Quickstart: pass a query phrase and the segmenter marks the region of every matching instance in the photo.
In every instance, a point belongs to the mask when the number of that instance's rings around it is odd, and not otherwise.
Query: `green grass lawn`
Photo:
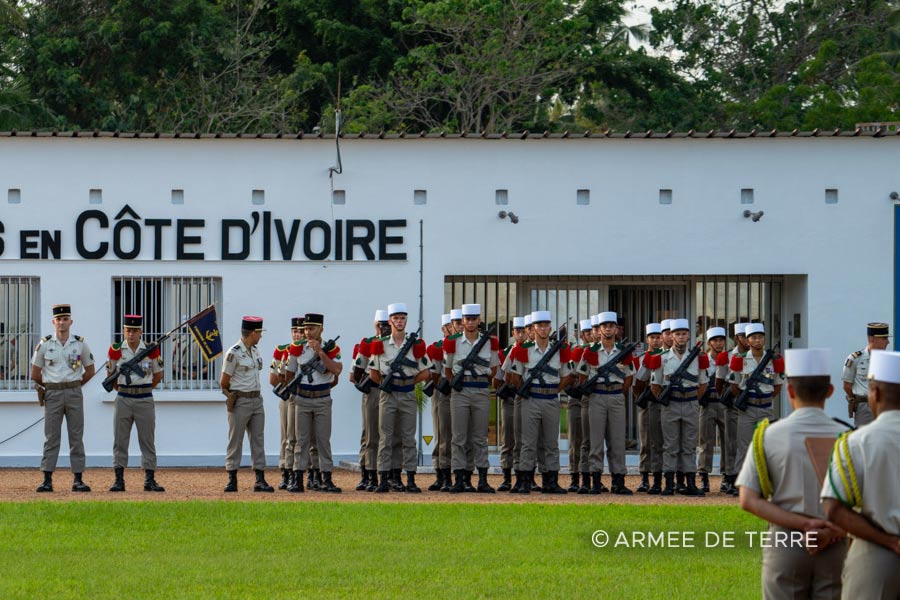
[[[294,598],[309,594],[321,597],[567,597],[658,598],[707,597],[758,598],[761,550],[749,547],[742,532],[763,530],[763,522],[731,506],[541,505],[257,503],[211,502],[107,503],[100,502],[54,503],[0,503],[0,598],[196,598]],[[603,528],[614,537],[621,531],[697,531],[696,549],[593,547],[590,534]],[[740,532],[733,549],[703,548],[706,530]]]

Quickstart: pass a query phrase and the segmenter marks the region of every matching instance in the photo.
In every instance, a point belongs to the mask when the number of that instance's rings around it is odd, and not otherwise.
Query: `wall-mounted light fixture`
[[[519,217],[512,212],[504,211],[506,210],[502,210],[498,212],[498,218],[503,219],[508,217],[511,223],[516,224],[519,222]]]
[[[894,191],[890,192],[889,197],[892,201],[896,201],[900,200],[900,193],[899,195],[897,191]]]
[[[752,222],[758,222],[764,215],[764,211],[760,210],[755,212],[749,210],[748,208],[743,211],[743,216],[746,218],[750,218]]]

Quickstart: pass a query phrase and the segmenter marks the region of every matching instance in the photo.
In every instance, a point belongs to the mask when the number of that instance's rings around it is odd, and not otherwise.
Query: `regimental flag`
[[[223,352],[223,348],[219,328],[217,322],[217,316],[215,306],[211,305],[193,317],[188,322],[188,326],[195,341],[200,348],[206,361],[212,361],[220,356]]]

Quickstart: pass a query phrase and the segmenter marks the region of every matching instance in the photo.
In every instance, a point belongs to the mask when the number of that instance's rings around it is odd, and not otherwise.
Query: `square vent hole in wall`
[[[495,201],[496,205],[504,205],[502,206],[508,205],[508,190],[504,189],[497,189],[495,192]]]

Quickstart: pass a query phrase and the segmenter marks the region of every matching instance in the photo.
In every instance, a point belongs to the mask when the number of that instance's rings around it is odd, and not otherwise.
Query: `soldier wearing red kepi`
[[[304,320],[306,338],[305,343],[293,342],[288,351],[290,357],[285,368],[286,381],[291,382],[297,373],[301,376],[295,389],[298,405],[297,416],[298,445],[301,450],[295,457],[295,470],[302,471],[310,467],[308,456],[302,449],[308,448],[314,439],[318,450],[319,466],[323,479],[318,490],[331,493],[338,493],[342,490],[333,484],[332,477],[333,463],[331,450],[332,408],[331,388],[335,385],[342,371],[340,348],[334,343],[330,347],[322,342],[322,333],[324,325],[324,316],[317,313],[306,313]]]
[[[379,391],[376,385],[371,385],[368,391],[362,394],[361,408],[362,412],[362,427],[360,457],[360,464],[363,475],[361,480],[356,487],[356,491],[363,491],[374,492],[378,484],[377,477],[377,458],[379,442],[379,423],[378,419]],[[367,377],[372,343],[380,337],[389,334],[390,330],[387,310],[380,309],[375,311],[373,322],[375,335],[364,338],[355,346],[353,356],[354,366],[350,374],[350,381],[355,384],[361,384]]]
[[[152,391],[163,378],[163,365],[157,345],[139,365],[145,373],[143,377],[119,375],[115,385],[117,392],[114,411],[114,442],[113,449],[115,480],[110,492],[125,492],[124,471],[128,462],[128,451],[132,425],[136,425],[142,458],[142,466],[145,471],[144,491],[157,492],[166,491],[154,481],[157,462],[155,444],[155,407]],[[116,370],[118,363],[128,361],[147,347],[141,338],[144,318],[140,315],[125,315],[123,324],[125,341],[111,345],[108,352],[107,376],[112,375]]]
[[[586,400],[589,404],[591,446],[590,465],[592,482],[590,493],[599,495],[603,468],[604,447],[608,446],[607,458],[612,479],[611,492],[620,495],[631,495],[632,491],[625,486],[626,465],[625,460],[625,433],[626,417],[625,392],[630,388],[633,375],[632,358],[629,352],[607,375],[598,379]],[[621,353],[623,346],[616,342],[617,316],[616,312],[604,312],[599,314],[601,338],[591,346],[584,350],[576,370],[582,382],[593,377],[597,371]]]
[[[428,487],[428,491],[444,491],[449,492],[452,484],[451,467],[451,450],[452,444],[451,411],[450,396],[439,390],[443,376],[444,355],[443,348],[445,338],[455,334],[451,321],[451,314],[447,313],[441,316],[441,331],[444,337],[428,346],[427,354],[432,362],[431,374],[433,389],[431,400],[434,440],[434,449],[432,455],[432,462],[436,475],[436,481]]]
[[[283,477],[277,489],[286,490],[296,486],[295,476],[293,470],[294,455],[296,443],[296,405],[290,397],[279,402],[279,411],[281,442],[279,457],[279,466]],[[289,357],[288,350],[290,343],[276,346],[270,368],[270,385],[286,384],[284,372],[284,368]],[[291,341],[295,342],[303,339],[303,317],[292,317],[291,322]]]
[[[379,484],[375,492],[388,492],[391,488],[390,479],[392,448],[397,437],[401,440],[403,451],[403,467],[407,473],[406,491],[413,493],[421,492],[415,481],[417,454],[415,441],[417,409],[414,384],[426,381],[429,377],[430,360],[427,356],[427,345],[420,339],[415,340],[406,356],[400,356],[400,352],[409,340],[406,331],[408,310],[405,303],[395,303],[388,306],[391,334],[372,342],[369,366],[370,377],[381,389],[379,400],[379,416],[380,438],[378,456]]]
[[[568,397],[567,404],[567,427],[569,447],[569,464],[571,479],[571,484],[566,490],[571,493],[577,493],[580,488],[580,470],[582,459],[582,448],[584,444],[582,417],[582,406],[587,403],[587,398]],[[579,321],[579,344],[571,348],[571,361],[573,365],[578,365],[581,360],[584,350],[592,345],[593,341],[591,318]]]
[[[720,460],[720,473],[723,477],[729,470],[724,449],[726,445],[726,408],[719,400],[720,396],[715,385],[716,371],[720,366],[726,365],[729,359],[727,354],[724,350],[726,341],[726,330],[721,327],[712,327],[706,331],[709,366],[707,370],[709,382],[705,396],[700,402],[699,443],[700,448],[699,469],[702,490],[705,494],[710,492],[709,483],[709,475],[712,469],[714,452],[717,432],[720,446],[723,450]]]
[[[565,494],[566,490],[558,485],[559,461],[559,448],[558,444],[560,409],[558,394],[571,382],[570,351],[565,341],[550,342],[551,324],[551,315],[549,311],[535,311],[531,316],[536,340],[513,349],[512,382],[516,387],[529,383],[522,401],[522,424],[523,436],[519,475],[530,482],[537,457],[539,433],[543,432],[545,451],[546,472],[542,472],[543,485],[540,491],[552,494]],[[531,489],[524,486],[521,493],[529,493]]]
[[[698,437],[698,400],[706,391],[709,363],[707,355],[702,352],[687,365],[684,376],[680,382],[673,382],[672,376],[689,355],[690,326],[688,319],[675,319],[671,321],[672,348],[658,357],[651,380],[653,394],[658,398],[665,387],[669,387],[669,403],[661,407],[661,417],[663,436],[663,469],[665,476],[665,488],[661,495],[672,495],[675,491],[675,470],[684,473],[686,484],[683,494],[690,496],[704,496],[703,492],[696,487],[696,448]]]
[[[754,431],[758,423],[764,419],[771,419],[773,415],[773,398],[779,394],[783,383],[784,359],[778,355],[766,365],[763,375],[763,382],[756,390],[748,391],[748,404],[745,410],[739,410],[737,428],[737,453],[734,470],[740,473],[746,453],[752,441]],[[733,376],[732,389],[735,399],[746,388],[749,378],[765,355],[765,329],[763,323],[749,323],[744,330],[751,349],[747,352],[732,357],[730,366]],[[733,496],[740,493],[734,488]]]
[[[472,474],[466,472],[467,457],[466,446],[472,445],[475,465],[480,475],[476,491],[480,493],[495,493],[486,478],[489,466],[487,441],[490,412],[490,399],[489,386],[499,366],[499,340],[494,336],[484,339],[486,335],[478,332],[481,321],[481,306],[477,304],[464,304],[462,308],[464,331],[447,337],[443,343],[444,371],[446,378],[455,384],[450,397],[452,430],[452,444],[451,463],[456,478],[450,493],[460,493],[466,490],[466,477]]]

